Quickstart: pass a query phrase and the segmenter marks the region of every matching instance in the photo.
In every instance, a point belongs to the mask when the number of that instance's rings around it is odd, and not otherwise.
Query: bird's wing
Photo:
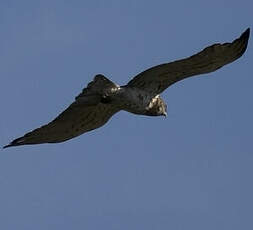
[[[33,144],[49,143],[53,143],[62,142],[80,135],[84,133],[100,127],[104,125],[119,109],[114,106],[110,104],[104,104],[100,102],[100,95],[94,92],[94,89],[97,85],[96,76],[93,82],[89,83],[88,87],[84,89],[82,93],[77,96],[75,101],[64,111],[56,118],[51,122],[26,134],[22,137],[18,138],[14,140],[8,145],[4,146],[4,148],[13,146]]]
[[[202,74],[213,72],[221,67],[234,61],[243,55],[247,47],[249,37],[250,33],[249,27],[239,38],[230,43],[219,44],[215,44],[206,48],[200,52],[190,57],[180,60],[175,61],[170,63],[163,64],[150,68],[134,77],[126,86],[133,87],[145,90],[149,92],[154,95],[160,94],[162,92],[171,85],[179,81],[192,76]]]

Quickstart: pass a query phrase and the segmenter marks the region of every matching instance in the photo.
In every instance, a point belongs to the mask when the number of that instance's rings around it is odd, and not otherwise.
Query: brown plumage
[[[102,126],[118,111],[123,110],[136,114],[152,116],[157,116],[166,115],[166,105],[159,95],[162,92],[171,85],[179,81],[192,76],[213,72],[221,67],[234,61],[243,55],[246,50],[250,33],[249,27],[239,38],[230,43],[219,44],[215,44],[206,48],[200,52],[190,57],[169,63],[159,65],[151,68],[139,74],[135,77],[125,86],[120,87],[102,75],[97,75],[91,83],[77,96],[75,101],[63,112],[58,117],[48,124],[36,129],[13,141],[8,145],[3,148],[14,146],[31,144],[52,143],[62,142]]]
[[[147,91],[155,95],[162,92],[171,85],[179,81],[192,76],[209,73],[214,71],[234,61],[243,55],[246,50],[250,33],[249,27],[239,38],[235,40],[231,43],[217,44],[212,45],[204,49],[200,52],[194,55],[184,59],[164,64],[159,65],[146,70],[135,77],[128,83],[128,87],[136,87]]]

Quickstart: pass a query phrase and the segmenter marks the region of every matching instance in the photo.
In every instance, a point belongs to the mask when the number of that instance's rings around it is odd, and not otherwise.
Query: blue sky
[[[0,165],[0,229],[10,230],[49,229],[106,229],[187,230],[252,229],[253,186],[252,181],[253,168],[252,131],[253,104],[252,99],[252,38],[246,53],[242,58],[214,73],[184,80],[170,87],[162,96],[168,104],[168,118],[136,116],[125,112],[118,113],[103,127],[64,143],[26,146],[1,150]],[[231,41],[236,38],[248,27],[252,27],[252,14],[253,4],[251,0],[175,1],[94,1],[63,1],[53,0],[20,1],[2,0],[0,4],[0,46],[1,78],[0,91],[1,105],[0,146],[53,119],[68,106],[93,77],[99,72],[119,84],[125,84],[138,73],[152,66],[189,56],[214,43]]]

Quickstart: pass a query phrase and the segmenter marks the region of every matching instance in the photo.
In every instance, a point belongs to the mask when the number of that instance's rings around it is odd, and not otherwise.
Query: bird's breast
[[[136,88],[121,87],[119,91],[115,94],[115,103],[116,103],[120,106],[122,110],[125,110],[132,113],[138,114],[142,114],[146,113],[146,109],[152,99],[152,96],[147,93],[146,91],[140,90]]]

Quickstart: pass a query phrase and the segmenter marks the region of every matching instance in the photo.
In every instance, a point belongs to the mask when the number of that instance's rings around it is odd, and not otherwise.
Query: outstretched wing
[[[243,55],[247,47],[249,37],[250,33],[249,27],[239,38],[230,43],[219,44],[215,44],[206,48],[200,52],[190,57],[180,60],[175,61],[170,63],[162,64],[151,68],[139,74],[130,81],[126,86],[133,87],[145,90],[149,92],[154,95],[160,94],[162,92],[171,85],[179,81],[192,76],[202,74],[213,72],[221,67],[234,61]]]
[[[47,143],[53,143],[62,142],[80,135],[84,133],[100,127],[106,123],[112,116],[114,114],[120,110],[114,106],[110,104],[104,104],[100,102],[101,96],[97,94],[96,87],[103,81],[109,84],[110,82],[109,80],[100,75],[95,77],[94,81],[88,84],[88,87],[84,89],[82,93],[77,96],[75,101],[64,111],[56,118],[51,122],[26,134],[22,137],[16,139],[3,148],[14,146]]]

